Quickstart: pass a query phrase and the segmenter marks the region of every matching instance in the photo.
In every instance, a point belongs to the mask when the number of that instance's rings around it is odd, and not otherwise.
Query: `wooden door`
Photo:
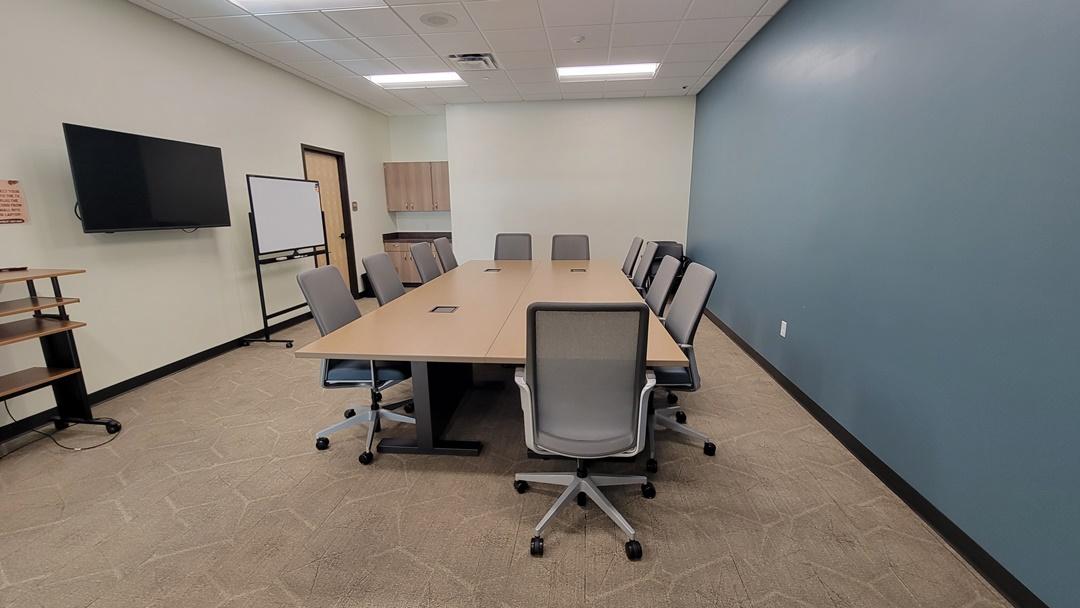
[[[391,211],[413,211],[430,210],[432,206],[431,175],[431,164],[426,162],[396,162],[394,163],[384,163],[384,173],[386,181],[387,199],[387,208]]]
[[[339,157],[312,150],[304,150],[303,157],[306,178],[319,183],[321,205],[324,215],[329,263],[338,268],[350,289],[355,291],[355,283],[350,266],[348,240],[351,236],[351,230],[347,230],[346,225],[348,219],[344,214],[343,203],[342,182],[339,170]]]
[[[432,193],[432,210],[437,211],[446,211],[450,210],[450,192],[448,162],[446,161],[430,163],[431,167]]]

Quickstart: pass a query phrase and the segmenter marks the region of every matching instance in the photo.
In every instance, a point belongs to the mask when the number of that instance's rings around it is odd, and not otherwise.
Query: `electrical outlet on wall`
[[[787,328],[787,320],[781,320],[779,334],[781,338],[786,338]]]

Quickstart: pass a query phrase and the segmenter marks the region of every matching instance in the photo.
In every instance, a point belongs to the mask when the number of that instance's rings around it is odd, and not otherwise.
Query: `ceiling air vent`
[[[454,54],[447,56],[453,67],[460,71],[477,71],[494,70],[498,69],[492,53],[466,53],[464,54]]]

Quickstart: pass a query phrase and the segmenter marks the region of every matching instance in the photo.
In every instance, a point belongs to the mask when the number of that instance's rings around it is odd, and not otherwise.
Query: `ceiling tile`
[[[658,97],[677,96],[681,96],[685,95],[689,92],[685,90],[677,90],[649,90],[645,92],[646,97]]]
[[[451,71],[447,64],[438,57],[434,56],[420,57],[395,58],[391,61],[405,73],[427,73]]]
[[[387,59],[364,59],[362,60],[350,60],[338,62],[351,71],[362,76],[384,74],[400,73],[401,71]]]
[[[560,91],[556,93],[522,94],[522,99],[525,101],[553,101],[562,100],[562,95]]]
[[[712,61],[692,62],[668,62],[664,61],[657,72],[657,78],[701,77],[712,64]]]
[[[461,32],[459,33],[428,34],[421,36],[435,51],[443,55],[461,53],[481,53],[491,51],[479,32]]]
[[[237,16],[235,17],[203,18],[191,20],[196,23],[238,42],[245,43],[252,43],[286,41],[291,40],[288,36],[251,16]]]
[[[414,31],[420,34],[433,33],[465,32],[474,32],[478,29],[460,2],[445,3],[398,6],[393,9]],[[450,21],[445,25],[429,25],[423,22],[424,16],[438,17]]]
[[[316,78],[323,80],[340,79],[347,78],[353,75],[349,70],[338,64],[331,61],[325,61],[303,62],[290,62],[291,66],[300,71]]]
[[[521,70],[508,70],[507,72],[510,78],[515,84],[555,83],[557,80],[557,73],[553,67]],[[520,92],[524,93],[524,89]]]
[[[516,84],[516,87],[522,96],[533,95],[561,95],[561,90],[557,82],[544,82],[542,83],[526,83]]]
[[[554,51],[555,61],[557,66],[564,67],[590,65],[598,65],[608,63],[608,51],[605,47],[598,49],[580,49],[560,50]]]
[[[610,26],[587,25],[588,26],[548,27],[548,34],[552,49],[578,49],[599,48],[608,49],[611,31]]]
[[[298,42],[275,42],[271,43],[255,43],[248,45],[258,52],[283,62],[288,63],[292,63],[300,61],[317,61],[323,59],[321,55]]]
[[[626,91],[637,91],[643,96],[645,91],[653,80],[621,80],[619,81],[611,81],[603,83],[603,89],[605,93],[609,92]]]
[[[741,41],[747,41],[757,34],[764,25],[772,18],[768,16],[754,16],[749,22],[736,36],[736,40]]]
[[[129,0],[129,2],[162,16],[175,20],[182,18],[182,15],[166,9],[153,3],[149,0]]]
[[[153,0],[152,4],[183,17],[191,18],[247,15],[247,12],[227,0]]]
[[[459,73],[462,79],[471,84],[510,84],[511,82],[506,72],[501,70],[495,70],[493,71],[464,71]]]
[[[406,34],[412,33],[408,26],[389,8],[370,8],[364,9],[333,11],[324,13],[329,17],[357,37],[384,36]]]
[[[704,19],[693,21],[688,20],[683,22],[675,41],[677,43],[724,42],[732,40],[749,20],[748,18],[733,18]]]
[[[381,0],[235,0],[235,3],[256,14],[307,11],[347,9],[373,7],[382,7],[386,4]]]
[[[687,20],[740,17],[749,17],[757,14],[758,10],[765,4],[765,0],[696,0],[686,16]]]
[[[564,93],[564,97],[567,94],[579,94],[586,93],[595,94],[600,97],[604,89],[604,82],[568,82],[566,83],[560,83],[560,87]]]
[[[429,115],[440,115],[445,114],[445,103],[441,102],[438,104],[427,104],[418,106],[423,112]]]
[[[646,83],[645,90],[681,90],[685,87],[688,88],[693,85],[699,80],[695,76],[688,78],[655,78],[644,82]]]
[[[331,59],[338,60],[378,58],[379,54],[358,40],[351,38],[336,40],[323,40],[307,41],[303,44]]]
[[[510,52],[498,52],[495,56],[496,61],[499,66],[506,69],[527,69],[554,66],[551,51],[544,51]]]
[[[614,23],[627,23],[657,21],[681,20],[691,0],[615,0]]]
[[[385,57],[413,57],[433,54],[431,48],[419,37],[413,34],[406,35],[363,38],[362,42]]]
[[[512,30],[484,31],[484,36],[496,52],[507,51],[511,52],[526,51],[546,51],[549,47],[547,35],[544,29],[518,29]]]
[[[612,23],[613,0],[540,0],[540,5],[545,23],[549,28],[558,26],[608,24]]]
[[[442,98],[438,96],[433,92],[427,89],[419,88],[421,89],[404,89],[389,91],[394,95],[414,105],[436,104],[440,104],[444,103]]]
[[[663,60],[668,47],[664,45],[658,45],[656,46],[640,46],[618,47],[611,49],[609,61],[614,64],[656,62],[658,63]]]
[[[645,96],[645,90],[638,90],[636,91],[606,91],[603,95],[604,98],[637,98]]]
[[[565,100],[595,99],[601,98],[603,94],[602,91],[579,93],[569,93],[564,90],[562,97]]]
[[[786,4],[787,0],[768,0],[762,8],[760,9],[758,14],[763,15],[775,15]]]
[[[511,101],[520,100],[520,96],[512,85],[508,84],[481,84],[470,87],[485,101]]]
[[[310,40],[339,39],[349,37],[350,34],[320,12],[306,12],[304,13],[294,13],[270,15],[263,15],[258,18],[297,40]]]
[[[612,46],[630,46],[663,45],[670,44],[679,28],[679,21],[618,24],[612,26]]]
[[[736,54],[744,47],[747,41],[732,41],[719,56],[719,60],[724,61],[730,60]]]
[[[441,87],[430,90],[447,103],[471,103],[480,102],[483,100],[470,87]]]
[[[724,42],[713,43],[681,44],[672,44],[668,50],[665,60],[675,62],[706,61],[715,60],[728,44]]]
[[[482,30],[498,30],[509,29],[542,28],[543,24],[538,7],[537,0],[484,0],[480,1],[465,2],[465,6],[476,24]]]
[[[177,19],[174,22],[182,25],[212,39],[222,42],[231,46],[239,44],[234,40],[221,34],[205,27],[193,21],[185,19]]]

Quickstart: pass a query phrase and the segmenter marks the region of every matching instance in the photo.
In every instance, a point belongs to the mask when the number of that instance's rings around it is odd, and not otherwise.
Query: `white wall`
[[[439,161],[448,160],[446,122],[444,114],[434,116],[398,116],[389,118],[390,150],[390,160],[398,162],[423,161]],[[397,231],[451,231],[451,212],[400,212],[393,214]]]
[[[592,258],[622,262],[632,237],[638,235],[650,240],[685,240],[688,209],[695,99],[691,97],[456,105],[446,108],[455,253],[460,260],[492,258],[496,232],[532,232],[535,259],[549,258],[551,236],[555,233],[589,233]]]
[[[382,162],[389,157],[388,118],[122,0],[4,1],[0,29],[0,70],[5,83],[0,99],[0,179],[21,179],[29,202],[29,225],[0,225],[0,265],[87,268],[86,274],[61,280],[65,293],[83,298],[68,313],[89,325],[75,333],[89,390],[96,390],[256,330],[261,326],[247,219],[246,173],[302,177],[301,142],[345,152],[351,198],[361,204],[352,217],[357,256],[382,250],[381,233],[395,228],[385,205]],[[232,224],[230,228],[111,234],[84,234],[72,211],[74,192],[60,123],[71,122],[222,147]],[[267,267],[270,306],[278,308],[303,301],[295,284],[295,272],[310,265],[296,261]],[[41,363],[38,343],[30,342],[0,349],[0,374]],[[52,406],[49,390],[11,401],[12,411],[20,417]],[[24,286],[12,284],[0,290],[0,301],[25,296]]]

